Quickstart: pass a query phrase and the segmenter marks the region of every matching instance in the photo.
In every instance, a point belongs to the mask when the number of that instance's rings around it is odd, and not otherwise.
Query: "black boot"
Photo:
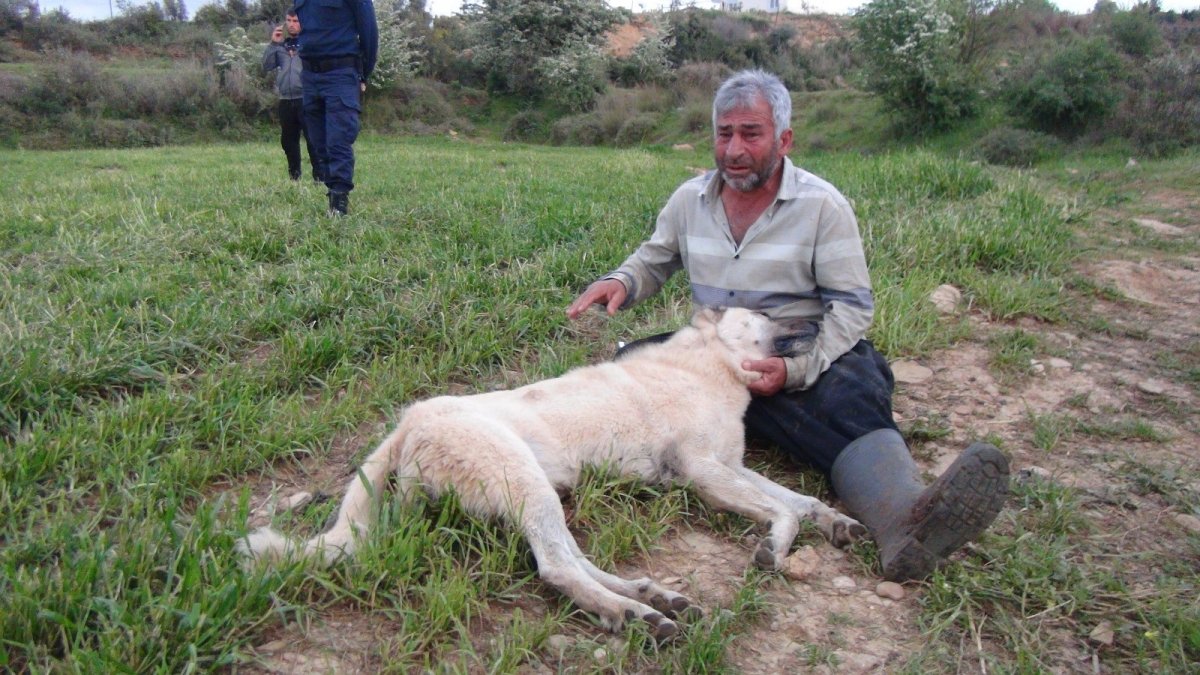
[[[328,193],[329,203],[329,214],[332,216],[343,216],[348,215],[348,193],[344,192],[334,192],[332,191]]]
[[[876,542],[884,578],[894,581],[920,580],[925,578],[950,554],[982,533],[996,518],[1008,494],[1009,462],[995,446],[980,442],[970,445],[933,484],[927,487],[922,483],[918,469],[901,435],[893,429],[881,429],[856,439],[840,453],[831,470],[833,488],[849,512],[866,526]]]

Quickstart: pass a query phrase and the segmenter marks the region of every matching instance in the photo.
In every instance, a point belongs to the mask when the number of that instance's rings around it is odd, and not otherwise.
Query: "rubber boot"
[[[348,215],[348,193],[344,192],[335,192],[331,191],[328,195],[329,201],[329,214],[332,216],[343,216]]]
[[[969,446],[933,484],[927,487],[922,482],[919,471],[902,436],[893,429],[881,429],[854,440],[840,453],[831,470],[832,486],[849,512],[866,526],[876,542],[884,578],[898,582],[924,579],[953,552],[982,533],[996,518],[1008,494],[1009,462],[995,446],[980,441]]]

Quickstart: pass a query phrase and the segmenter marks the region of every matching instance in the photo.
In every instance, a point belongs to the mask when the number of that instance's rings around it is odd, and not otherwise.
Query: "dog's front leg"
[[[690,480],[702,499],[712,506],[740,514],[767,528],[769,532],[761,538],[753,558],[755,565],[763,569],[774,570],[780,569],[798,532],[799,522],[795,512],[761,489],[738,471],[710,457],[688,456],[684,466],[677,467],[683,479]]]
[[[866,527],[853,518],[837,511],[814,497],[797,493],[744,466],[738,468],[739,473],[761,490],[791,508],[799,518],[813,521],[825,537],[835,546],[841,548],[867,535]]]

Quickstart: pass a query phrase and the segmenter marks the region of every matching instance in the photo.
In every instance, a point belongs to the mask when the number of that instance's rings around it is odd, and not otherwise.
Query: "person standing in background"
[[[284,24],[273,28],[271,40],[263,54],[262,65],[264,73],[275,72],[275,89],[279,99],[277,110],[281,130],[280,142],[287,160],[289,177],[293,180],[299,180],[301,173],[300,137],[304,137],[311,166],[313,181],[322,182],[319,159],[305,127],[302,94],[302,63],[298,53],[301,25],[294,10],[288,10]]]
[[[378,52],[378,30],[372,0],[296,0],[294,8],[304,32],[300,53],[302,61],[303,103],[306,127],[317,153],[325,184],[328,189],[328,208],[331,215],[347,216],[349,209],[349,193],[354,187],[354,143],[358,135],[362,93],[375,66]]]

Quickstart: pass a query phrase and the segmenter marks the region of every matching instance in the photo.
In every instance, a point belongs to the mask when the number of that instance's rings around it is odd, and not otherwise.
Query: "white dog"
[[[266,527],[251,534],[240,544],[244,554],[268,558],[319,555],[326,564],[353,551],[373,512],[371,500],[394,471],[401,499],[420,487],[435,495],[453,488],[465,509],[480,516],[499,516],[521,529],[535,556],[540,577],[570,597],[580,608],[598,615],[606,628],[617,631],[628,621],[640,617],[660,640],[677,634],[674,619],[690,607],[688,599],[647,579],[626,580],[598,569],[585,557],[568,529],[558,492],[574,487],[585,465],[604,465],[651,482],[687,481],[708,504],[744,515],[767,528],[752,558],[759,567],[777,570],[788,553],[802,518],[812,519],[826,537],[839,547],[866,533],[864,526],[813,498],[796,493],[744,467],[743,415],[751,399],[746,385],[760,375],[740,368],[741,362],[769,356],[778,329],[763,315],[740,308],[722,311],[704,310],[666,342],[640,347],[619,360],[575,369],[559,377],[515,389],[460,397],[443,396],[414,404],[405,411],[397,427],[365,461],[349,487],[333,527],[299,546]]]

